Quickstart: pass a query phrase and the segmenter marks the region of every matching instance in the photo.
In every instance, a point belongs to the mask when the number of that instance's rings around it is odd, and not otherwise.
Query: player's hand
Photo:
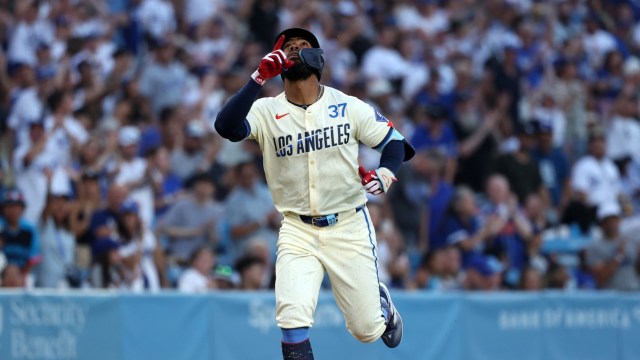
[[[394,175],[389,169],[382,167],[375,170],[371,170],[367,172],[361,165],[359,168],[359,173],[361,178],[361,182],[367,192],[373,195],[379,195],[387,192],[393,182],[397,181]]]
[[[267,80],[276,76],[294,65],[294,62],[286,57],[285,53],[281,50],[285,37],[283,34],[278,40],[275,45],[272,52],[264,56],[260,62],[258,69],[251,75],[252,79],[262,86]]]

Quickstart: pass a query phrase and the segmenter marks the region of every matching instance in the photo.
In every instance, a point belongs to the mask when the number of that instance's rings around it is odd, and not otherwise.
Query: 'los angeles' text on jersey
[[[295,135],[283,135],[272,138],[275,151],[277,157],[283,157],[316,151],[347,144],[349,144],[351,125],[348,123],[315,129],[310,131],[299,132]]]

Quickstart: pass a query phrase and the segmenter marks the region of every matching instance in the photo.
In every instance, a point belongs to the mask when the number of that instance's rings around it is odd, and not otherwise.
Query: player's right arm
[[[249,82],[224,105],[216,117],[215,124],[216,131],[223,137],[233,141],[239,141],[248,137],[251,132],[251,126],[247,118],[247,116],[262,86],[267,80],[280,74],[294,64],[293,61],[287,59],[281,48],[285,38],[283,34],[276,43],[272,52],[263,57],[257,70],[253,73]]]

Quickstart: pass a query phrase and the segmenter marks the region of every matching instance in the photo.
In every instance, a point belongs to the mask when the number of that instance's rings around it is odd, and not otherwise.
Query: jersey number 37
[[[340,103],[336,105],[332,105],[328,106],[329,111],[330,111],[329,115],[331,118],[335,118],[339,116],[344,118],[347,103]]]

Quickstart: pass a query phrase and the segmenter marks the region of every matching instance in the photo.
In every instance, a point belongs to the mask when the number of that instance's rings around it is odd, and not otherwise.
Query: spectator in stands
[[[591,14],[586,18],[585,25],[585,31],[582,37],[583,46],[588,57],[589,65],[591,65],[594,69],[599,67],[603,62],[606,54],[615,49],[616,43],[614,36],[603,28],[596,14]]]
[[[201,246],[196,249],[192,255],[190,261],[190,267],[181,274],[178,283],[178,291],[186,293],[203,293],[217,288],[216,286],[217,282],[212,278],[212,271],[216,262],[216,258],[214,253],[209,246]]]
[[[595,223],[597,208],[602,205],[613,200],[617,200],[621,192],[621,181],[619,172],[615,165],[605,154],[606,146],[605,135],[602,128],[596,127],[591,130],[588,140],[588,153],[577,161],[573,167],[571,177],[571,202],[563,216],[563,223],[578,223],[583,233],[587,233],[591,225]]]
[[[426,179],[432,166],[427,159],[426,152],[420,151],[416,155],[412,161],[406,166],[401,167],[397,177],[403,179],[403,182],[398,182],[397,186],[392,187],[387,197],[389,206],[395,222],[401,232],[408,250],[413,253],[426,251],[429,239],[420,237],[428,234],[423,227],[428,214],[427,209],[430,186]]]
[[[54,174],[54,170],[58,167],[57,151],[56,150],[57,144],[49,140],[49,136],[46,132],[44,125],[40,118],[30,122],[28,134],[29,138],[20,145],[13,153],[13,166],[15,173],[17,187],[25,197],[25,218],[32,223],[36,223],[39,219],[44,208],[48,191],[48,183]]]
[[[511,124],[515,126],[520,122],[520,114],[519,105],[523,94],[521,86],[523,75],[517,63],[517,49],[513,44],[509,44],[504,47],[502,60],[495,63],[492,69],[495,75],[495,86],[499,96],[506,96],[508,107],[507,113],[510,119]]]
[[[564,149],[566,149],[567,154],[572,161],[583,152],[586,146],[587,130],[587,88],[584,81],[579,77],[578,68],[578,63],[575,59],[560,58],[554,63],[555,71],[555,76],[545,80],[541,87],[547,90],[563,110],[566,117],[566,129]],[[553,125],[551,127],[553,131]]]
[[[374,79],[378,77],[394,82],[401,82],[405,76],[412,76],[407,72],[408,67],[404,65],[405,61],[395,47],[398,41],[399,33],[396,27],[390,25],[386,25],[379,29],[377,43],[366,52],[362,60],[362,74],[369,79]]]
[[[23,87],[19,88],[12,96],[12,104],[7,119],[7,125],[14,135],[15,140],[14,144],[18,147],[27,145],[29,141],[30,124],[37,122],[41,122],[45,110],[44,105],[44,101],[47,95],[49,82],[42,78],[42,75],[37,76],[32,66],[27,64],[19,64],[20,76]]]
[[[264,273],[266,269],[266,265],[261,258],[249,255],[239,258],[236,262],[235,267],[240,275],[240,282],[239,289],[247,291],[264,289],[262,280],[264,277]]]
[[[539,270],[534,267],[528,266],[523,271],[521,275],[519,289],[527,291],[538,291],[544,289],[542,275]]]
[[[8,264],[4,268],[0,274],[0,286],[3,288],[23,288],[26,286],[25,277],[21,270],[17,265],[13,264]]]
[[[486,291],[499,290],[502,280],[502,272],[504,268],[500,261],[490,256],[485,257],[477,257],[473,258],[464,276],[463,288],[467,290],[473,290]]]
[[[597,285],[595,277],[594,277],[586,260],[586,249],[579,251],[578,254],[579,264],[573,270],[571,274],[573,280],[575,284],[578,289],[589,290],[593,290],[597,289]]]
[[[484,206],[482,210],[484,221],[489,222],[498,229],[496,235],[486,241],[485,253],[493,256],[501,261],[506,269],[505,280],[508,284],[515,286],[520,276],[520,272],[526,264],[527,244],[531,240],[532,232],[531,225],[519,208],[517,197],[511,193],[507,179],[501,175],[492,175],[487,182],[487,195],[489,203]]]
[[[622,192],[621,200],[625,214],[638,214],[640,211],[640,156],[627,156],[614,163],[618,166],[621,178],[621,194]]]
[[[170,107],[165,107],[160,112],[158,116],[158,127],[162,141],[161,146],[166,148],[171,153],[174,151],[182,140],[183,129],[180,128],[181,119],[180,114],[176,108]]]
[[[439,280],[438,290],[445,291],[460,290],[463,286],[463,275],[461,271],[461,260],[460,251],[455,247],[449,246],[444,248],[443,253],[443,258],[444,258],[442,275]]]
[[[0,236],[3,240],[3,245],[2,250],[6,257],[8,264],[16,265],[24,276],[28,278],[26,283],[30,288],[33,284],[31,276],[31,271],[35,265],[39,264],[41,260],[40,243],[39,233],[36,227],[31,223],[24,219],[23,215],[25,207],[25,199],[22,193],[17,189],[7,189],[2,196],[2,217],[0,217],[0,226],[1,232]]]
[[[84,60],[72,67],[79,78],[73,89],[74,91],[74,108],[83,108],[90,117],[98,117],[101,112],[101,101],[104,94],[103,83],[99,73],[97,73],[99,67],[94,67],[88,60]],[[92,37],[87,37],[85,40],[93,41]]]
[[[503,224],[497,217],[489,217],[485,223],[481,224],[478,214],[474,193],[468,187],[460,186],[455,191],[451,200],[448,204],[446,213],[443,218],[438,230],[441,232],[446,245],[456,247],[460,250],[462,263],[461,266],[463,270],[469,267],[475,257],[482,257],[486,241],[495,237]]]
[[[91,237],[92,247],[97,246],[96,242],[100,239],[110,238],[115,240],[117,237],[117,230],[116,225],[119,211],[122,204],[128,196],[128,190],[126,187],[119,185],[112,185],[108,191],[105,205],[101,208],[97,209],[92,213],[89,225],[89,230]]]
[[[545,130],[553,130],[548,132],[552,135],[552,147],[561,147],[565,146],[567,121],[565,115],[560,106],[554,98],[552,92],[545,90],[541,91],[539,103],[533,109],[532,113],[534,120],[529,120],[534,122],[534,131],[539,130],[536,126],[535,122],[542,122],[545,126]]]
[[[477,192],[483,191],[486,180],[492,169],[492,161],[497,151],[497,141],[496,137],[497,125],[500,116],[497,111],[490,112],[483,115],[477,103],[480,102],[469,94],[459,94],[456,99],[456,116],[453,124],[456,136],[459,141],[458,146],[459,155],[455,180],[456,184],[465,184]]]
[[[46,116],[45,109],[35,120],[31,120],[28,140],[21,143],[19,148],[14,152],[14,165],[18,173],[17,186],[26,194],[27,206],[24,217],[34,222],[38,221],[44,207],[47,195],[46,182],[47,177],[59,178],[63,181],[70,181],[67,169],[71,167],[73,159],[79,146],[87,142],[89,135],[82,125],[70,116],[72,98],[70,92],[60,91],[55,91],[46,98],[50,115]]]
[[[621,209],[617,202],[603,203],[598,207],[597,215],[602,231],[602,236],[595,239],[586,250],[586,261],[596,281],[599,288],[629,291],[637,291],[640,287],[640,244],[637,240],[637,231],[621,231]]]
[[[458,153],[458,146],[454,130],[449,121],[446,108],[441,103],[436,103],[426,107],[422,116],[418,120],[418,125],[412,137],[411,142],[417,150],[430,149],[435,149],[441,152],[446,159],[444,170],[444,180],[452,184],[456,169]]]
[[[80,287],[82,280],[75,264],[76,246],[76,237],[71,228],[71,210],[75,205],[70,198],[71,194],[63,189],[53,190],[49,192],[47,204],[39,225],[41,244],[42,260],[37,269],[36,287],[57,288]]]
[[[205,173],[196,173],[187,182],[188,193],[170,208],[159,221],[158,230],[161,234],[167,236],[169,242],[167,251],[171,262],[183,267],[188,267],[190,255],[198,248],[202,246],[215,246],[218,241],[217,228],[224,214],[224,208],[213,200],[215,188],[209,176]]]
[[[624,62],[623,56],[620,51],[611,48],[604,56],[603,64],[596,74],[597,78],[594,87],[594,93],[600,98],[610,101],[614,100],[621,92],[624,86],[623,62]]]
[[[535,130],[532,124],[526,123],[518,128],[518,136],[519,146],[514,152],[500,155],[496,159],[494,165],[494,171],[499,174],[503,175],[508,181],[510,187],[517,197],[520,203],[524,203],[526,196],[532,193],[536,193],[540,194],[547,204],[548,194],[541,177],[538,162],[532,158],[530,153],[534,146],[534,140]]]
[[[149,172],[155,200],[154,205],[155,209],[154,218],[161,216],[184,194],[182,180],[171,171],[169,153],[167,149],[163,147],[159,147],[149,152],[148,159]]]
[[[545,284],[546,282],[546,288],[550,289],[565,290],[569,287],[571,279],[570,275],[565,267],[556,262],[552,262],[547,270]]]
[[[538,164],[540,177],[549,194],[552,207],[557,209],[561,212],[567,205],[569,198],[569,174],[570,170],[568,160],[561,147],[555,146],[552,141],[554,130],[553,126],[549,121],[542,119],[537,119],[532,122],[536,132],[536,145],[531,151],[531,155]]]
[[[621,94],[614,105],[614,113],[611,120],[610,126],[607,130],[606,141],[606,153],[607,157],[614,161],[619,160],[627,156],[636,157],[640,152],[640,125],[638,122],[640,115],[638,112],[638,98],[637,94]]]
[[[412,281],[408,288],[413,289],[440,290],[441,279],[444,272],[445,257],[446,253],[445,248],[440,248],[438,249],[431,249],[424,254],[421,259]]]
[[[226,214],[230,227],[232,242],[230,249],[232,261],[244,252],[248,239],[255,237],[260,237],[268,241],[271,249],[271,254],[274,255],[277,238],[277,231],[280,227],[282,216],[274,207],[270,192],[265,184],[259,179],[256,167],[253,163],[247,162],[236,165],[234,169],[235,181],[236,185],[229,195],[226,201]]]
[[[90,137],[88,141],[81,146],[76,157],[77,160],[73,166],[75,173],[72,174],[72,180],[77,181],[81,178],[84,173],[89,172],[96,175],[96,180],[101,190],[104,189],[108,181],[107,174],[105,170],[105,165],[116,151],[118,144],[117,133],[113,132],[112,134],[105,134],[105,139],[101,139],[97,136]]]
[[[131,199],[127,199],[120,206],[117,222],[118,232],[118,239],[120,246],[118,250],[120,259],[122,263],[123,275],[120,286],[135,292],[150,291],[157,291],[160,287],[160,280],[158,262],[163,262],[157,258],[163,254],[159,250],[155,236],[151,230],[144,225],[139,215],[139,207],[137,203]]]
[[[23,2],[15,8],[18,22],[15,25],[14,31],[9,41],[8,56],[8,60],[12,63],[19,63],[36,64],[36,50],[39,43],[43,42],[48,43],[51,39],[52,31],[51,24],[48,19],[39,17],[39,3],[33,0]]]
[[[128,196],[128,189],[119,185],[112,185],[108,190],[105,204],[93,212],[90,219],[88,229],[88,235],[90,242],[92,258],[91,263],[92,269],[91,278],[91,282],[94,287],[101,288],[115,287],[119,286],[118,279],[120,279],[118,272],[121,272],[120,263],[120,259],[118,251],[119,245],[117,223],[121,206]]]
[[[215,157],[217,149],[211,144],[207,144],[206,134],[206,130],[203,124],[197,120],[192,120],[185,126],[184,130],[183,143],[181,148],[177,148],[172,151],[170,162],[172,172],[184,181],[197,172],[205,171],[209,169]]]
[[[214,267],[213,274],[213,279],[215,284],[215,288],[221,290],[231,290],[235,288],[234,274],[233,270],[232,266],[219,264]]]
[[[175,54],[176,50],[175,45],[173,40],[169,38],[158,38],[155,44],[155,49],[153,58],[149,64],[145,66],[140,78],[140,92],[151,101],[151,107],[154,114],[158,114],[160,110],[166,107],[174,107],[182,104],[184,92],[186,88],[188,76],[187,70],[181,62],[176,60]]]
[[[543,202],[541,198],[538,194],[530,194],[526,199],[523,208],[524,214],[530,223],[534,233],[538,233],[543,231],[551,227],[553,223],[549,219],[548,213],[545,210]]]
[[[443,178],[445,169],[445,158],[438,150],[432,149],[425,152],[425,167],[422,176],[429,187],[429,194],[426,205],[427,221],[422,222],[423,226],[426,226],[426,231],[422,229],[422,241],[425,241],[424,233],[428,241],[428,248],[436,248],[446,245],[446,240],[442,232],[442,228],[449,203],[453,195],[454,191],[452,184]]]
[[[272,253],[272,250],[268,240],[258,237],[248,239],[248,242],[244,253],[242,257],[250,256],[262,259],[265,265],[265,270],[263,274],[262,285],[265,288],[275,289],[275,259]]]
[[[153,216],[154,210],[154,200],[150,177],[149,168],[146,159],[138,156],[137,157],[140,140],[140,132],[139,128],[132,126],[124,126],[119,131],[118,139],[119,149],[118,155],[107,166],[107,170],[113,178],[114,184],[123,186],[128,189],[128,196],[138,203],[141,218],[143,219],[145,226],[150,227],[154,220]]]
[[[89,139],[89,134],[83,125],[76,119],[72,116],[73,104],[73,95],[70,91],[64,90],[54,90],[47,98],[47,106],[50,113],[44,120],[44,125],[47,132],[57,141],[62,158],[60,161],[64,166],[70,166],[73,158],[74,158],[80,146],[85,144]]]
[[[102,199],[100,186],[98,182],[100,177],[98,173],[88,170],[80,175],[75,188],[75,200],[70,210],[69,219],[69,227],[76,240],[76,256],[75,263],[78,268],[89,270],[91,263],[91,247],[93,236],[90,226],[92,216],[102,205]]]

